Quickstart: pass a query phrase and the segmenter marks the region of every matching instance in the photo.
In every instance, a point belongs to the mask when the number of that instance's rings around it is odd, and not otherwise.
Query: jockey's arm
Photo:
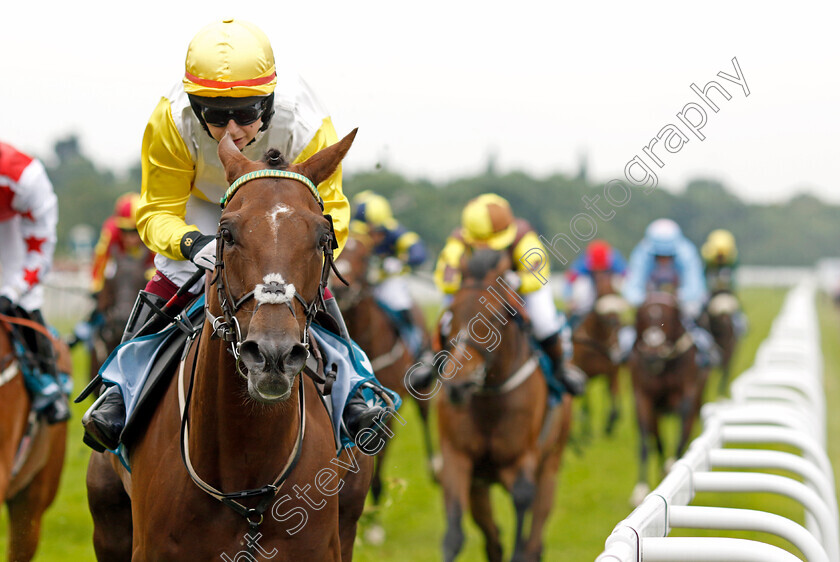
[[[51,268],[56,239],[56,228],[58,220],[58,208],[57,199],[50,181],[42,164],[37,160],[33,160],[24,171],[19,180],[18,190],[12,202],[12,207],[21,215],[20,231],[24,244],[24,254],[19,269],[3,271],[3,292],[13,294],[15,302],[32,288],[41,283]]]
[[[324,202],[324,213],[331,216],[336,236],[338,247],[335,251],[336,258],[342,251],[348,236],[351,213],[349,201],[343,192],[342,183],[342,168],[340,164],[332,175],[318,185],[318,190]],[[321,125],[309,143],[295,159],[293,163],[296,164],[304,161],[319,151],[338,142],[338,138],[330,118],[325,116]]]
[[[622,292],[624,297],[631,306],[637,307],[641,305],[645,298],[647,281],[653,266],[653,259],[648,250],[647,246],[642,241],[633,251],[630,257],[626,278],[622,288]]]
[[[530,231],[523,235],[520,241],[516,245],[513,250],[513,257],[515,264],[515,269],[521,280],[518,292],[523,295],[535,292],[541,288],[550,284],[550,263],[534,263],[533,260],[528,261],[528,266],[535,268],[533,272],[527,267],[523,258],[530,253],[530,255],[534,255],[533,250],[539,250],[538,255],[547,256],[545,248],[534,231]]]
[[[676,264],[677,264],[682,282],[679,291],[679,298],[686,308],[686,312],[695,317],[699,315],[702,304],[706,298],[706,289],[702,261],[695,247],[687,241],[678,247]]]
[[[143,137],[141,151],[141,167],[142,173],[141,198],[136,211],[137,230],[144,243],[154,252],[175,260],[186,260],[181,250],[181,240],[186,233],[199,230],[196,225],[188,225],[185,221],[186,205],[190,197],[195,171],[193,159],[173,120],[169,101],[163,97],[149,120]]]
[[[105,280],[105,273],[108,262],[110,258],[115,241],[114,236],[114,227],[112,219],[107,219],[101,230],[99,239],[95,247],[92,269],[91,292],[96,293],[102,290]]]

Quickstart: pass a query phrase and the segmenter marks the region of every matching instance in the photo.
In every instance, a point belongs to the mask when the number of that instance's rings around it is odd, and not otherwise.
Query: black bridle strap
[[[221,491],[202,480],[193,467],[190,459],[189,450],[188,418],[197,362],[196,357],[198,345],[194,344],[195,338],[191,338],[190,343],[190,351],[182,360],[179,367],[178,388],[181,421],[180,428],[180,445],[182,461],[191,479],[201,490],[230,508],[246,519],[253,529],[262,522],[263,515],[296,465],[300,458],[305,431],[306,410],[305,403],[304,380],[299,378],[299,429],[294,447],[282,471],[272,483],[257,489],[250,489],[227,493]],[[262,496],[263,498],[255,508],[248,508],[235,500]],[[192,361],[190,379],[188,388],[185,395],[183,384],[185,365],[190,358]],[[257,517],[257,522],[251,519]]]

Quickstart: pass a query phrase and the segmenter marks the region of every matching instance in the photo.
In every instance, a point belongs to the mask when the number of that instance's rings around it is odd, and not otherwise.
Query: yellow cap
[[[356,208],[354,217],[358,220],[362,221],[373,228],[378,228],[382,227],[391,228],[395,225],[392,210],[387,200],[383,197],[369,190],[366,190],[356,195],[353,199],[353,204]]]
[[[184,82],[185,91],[189,94],[206,97],[232,97],[236,98],[269,95],[274,91],[276,84],[276,70],[273,52],[267,36],[255,25],[241,20],[227,19],[204,27],[190,42],[186,58]]]
[[[704,259],[708,262],[715,262],[722,261],[728,263],[734,262],[737,257],[737,250],[734,236],[728,230],[718,229],[711,232],[707,238],[707,240],[702,247],[701,252]]]
[[[469,244],[484,244],[493,249],[501,250],[511,245],[516,237],[516,226],[511,208],[507,200],[495,194],[489,193],[480,196],[468,202],[462,213],[462,233],[465,241]]]

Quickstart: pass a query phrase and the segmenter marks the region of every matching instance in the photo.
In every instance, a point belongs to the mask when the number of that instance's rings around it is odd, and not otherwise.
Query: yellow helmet
[[[369,190],[366,190],[356,195],[353,199],[353,205],[355,208],[354,219],[365,223],[372,228],[393,228],[394,219],[390,205],[385,198]]]
[[[189,94],[205,97],[217,97],[221,96],[238,98],[256,96],[265,96],[273,93],[276,85],[276,70],[273,52],[267,36],[255,25],[241,20],[227,19],[204,27],[190,42],[186,58],[184,82],[185,91]]]
[[[508,201],[496,194],[483,194],[468,202],[461,215],[462,233],[465,241],[469,244],[483,244],[497,250],[505,249],[512,244],[516,236],[516,225],[513,214]]]
[[[702,247],[701,252],[704,259],[708,262],[714,262],[733,263],[737,257],[737,250],[734,236],[728,230],[718,229],[711,232],[708,236],[706,241]]]

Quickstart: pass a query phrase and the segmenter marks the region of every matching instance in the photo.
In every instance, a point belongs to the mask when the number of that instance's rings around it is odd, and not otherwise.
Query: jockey
[[[738,253],[734,236],[730,231],[722,229],[716,229],[709,234],[706,241],[701,248],[701,253],[705,266],[706,283],[713,297],[716,293],[725,292],[735,294],[735,276],[738,265]],[[747,329],[747,318],[740,309],[732,314],[733,325],[738,336],[743,335]]]
[[[44,292],[41,282],[51,268],[56,239],[58,212],[57,198],[45,169],[40,161],[20,152],[10,145],[0,142],[0,258],[2,281],[0,285],[0,314],[32,321],[46,328],[41,309],[44,302]],[[13,330],[29,349],[22,360],[32,363],[23,367],[58,381],[55,351],[49,338],[41,332],[16,326]],[[32,405],[50,424],[65,421],[71,416],[68,401],[59,384],[53,384],[52,380],[36,391]]]
[[[573,327],[577,325],[578,321],[590,311],[596,299],[596,291],[593,280],[593,274],[597,272],[608,272],[614,276],[623,276],[626,271],[626,262],[623,256],[605,240],[593,240],[588,246],[584,254],[580,255],[565,273],[565,284],[564,297],[571,312],[569,320]]]
[[[154,254],[148,251],[142,242],[137,231],[136,220],[136,210],[140,200],[140,194],[130,192],[122,195],[116,200],[114,214],[103,223],[98,242],[94,250],[94,254],[92,270],[92,293],[96,294],[103,289],[106,277],[106,271],[108,264],[113,257],[126,254],[139,257],[145,255],[149,267],[153,267]]]
[[[710,333],[696,324],[702,311],[707,295],[701,259],[696,247],[683,235],[679,226],[672,220],[663,218],[653,221],[647,228],[644,237],[631,254],[626,278],[623,287],[623,295],[632,306],[637,307],[643,303],[650,287],[672,284],[680,305],[684,324],[694,340],[698,351],[697,360],[700,366],[714,366],[719,360],[719,354]],[[625,355],[629,353],[635,339],[634,327],[626,326],[619,333],[620,344]]]
[[[305,82],[289,70],[278,72],[269,40],[257,26],[241,20],[229,19],[206,26],[192,39],[187,52],[184,77],[159,102],[146,127],[141,149],[142,195],[136,211],[137,229],[144,243],[155,253],[156,272],[145,289],[155,305],[162,306],[198,269],[215,269],[215,234],[221,212],[219,202],[229,186],[218,153],[218,143],[227,132],[237,147],[250,159],[259,160],[268,148],[278,148],[293,163],[301,162],[338,140],[329,114]],[[111,386],[82,420],[90,436],[108,448],[115,447],[125,422],[125,408],[117,386]],[[342,189],[341,166],[317,188],[324,202],[324,213],[331,216],[340,252],[347,238],[350,208]],[[380,406],[368,406],[359,392],[348,400],[342,417],[352,437],[362,430],[375,425],[375,418],[384,412]],[[130,339],[155,312],[139,298],[123,339]],[[342,322],[333,298],[327,294],[328,310]],[[184,307],[196,294],[187,292],[176,304]]]
[[[586,381],[584,374],[565,366],[571,355],[570,333],[564,315],[557,310],[550,283],[543,284],[520,260],[531,250],[541,250],[543,256],[547,255],[539,238],[528,222],[514,216],[507,200],[495,194],[488,193],[471,200],[462,211],[461,226],[455,229],[448,239],[438,259],[435,271],[435,281],[439,289],[447,296],[453,295],[460,287],[461,280],[460,267],[462,257],[472,246],[484,246],[509,253],[515,271],[505,279],[521,296],[530,319],[534,337],[551,360],[554,367],[554,375],[573,396],[584,393]],[[547,263],[539,272],[549,279],[549,267]]]
[[[401,336],[415,357],[422,358],[424,365],[431,364],[431,351],[424,348],[423,335],[416,325],[412,314],[413,304],[405,274],[424,263],[427,258],[427,250],[419,235],[406,229],[395,220],[388,199],[368,190],[355,195],[352,202],[355,209],[350,226],[351,230],[369,236],[373,243],[373,253],[381,262],[374,291],[375,299],[394,317]],[[434,371],[429,368],[413,371],[413,388],[424,389],[430,385]]]

